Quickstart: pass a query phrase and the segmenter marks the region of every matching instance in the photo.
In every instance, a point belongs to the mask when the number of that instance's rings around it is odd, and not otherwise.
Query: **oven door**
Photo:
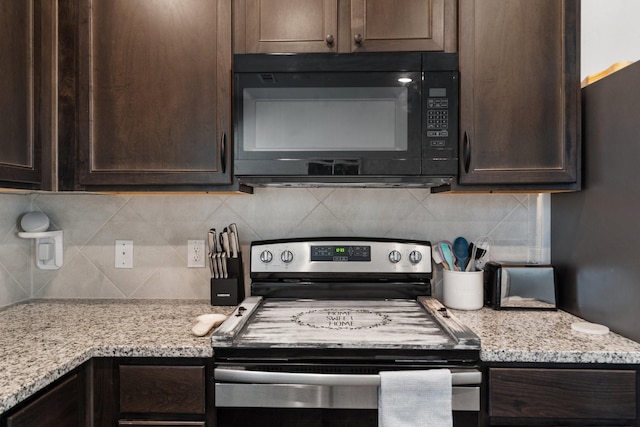
[[[259,425],[268,426],[378,426],[378,390],[380,383],[380,376],[375,374],[337,374],[257,371],[231,367],[217,367],[214,372],[215,382],[215,398],[218,426]],[[452,368],[452,403],[454,426],[471,426],[479,424],[481,372],[473,368]]]

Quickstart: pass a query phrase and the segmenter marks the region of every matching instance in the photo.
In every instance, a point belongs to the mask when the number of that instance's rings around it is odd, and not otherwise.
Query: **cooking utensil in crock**
[[[453,252],[458,261],[459,268],[462,272],[466,270],[467,261],[469,258],[469,244],[467,240],[463,237],[457,237],[454,241],[452,246]]]
[[[455,261],[456,259],[453,253],[452,244],[448,241],[441,241],[436,245],[436,249],[440,252],[443,262],[447,264],[449,270],[455,270]]]

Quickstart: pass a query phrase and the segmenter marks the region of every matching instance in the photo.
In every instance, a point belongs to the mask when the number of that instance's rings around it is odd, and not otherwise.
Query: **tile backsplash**
[[[443,239],[452,240],[459,235],[472,239],[486,234],[493,239],[492,259],[546,263],[550,258],[549,194],[430,194],[429,190],[379,189],[256,189],[254,195],[162,194],[98,194],[56,193],[0,194],[0,307],[31,298],[94,298],[209,299],[209,268],[187,268],[187,239],[205,239],[209,227],[221,228],[232,222],[237,223],[244,253],[252,240],[304,236],[362,236],[425,239],[434,242]],[[17,237],[19,215],[30,210],[41,210],[50,217],[53,229],[64,229],[64,264],[60,270],[41,270],[35,267],[33,241]],[[116,239],[134,240],[134,269],[114,269],[114,243]],[[436,296],[440,296],[440,271],[436,269],[433,282]]]

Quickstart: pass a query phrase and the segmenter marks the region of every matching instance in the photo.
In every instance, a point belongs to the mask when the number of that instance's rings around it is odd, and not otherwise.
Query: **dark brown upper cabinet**
[[[60,155],[64,168],[61,172],[61,186],[76,190],[129,189],[199,189],[231,183],[230,93],[231,77],[231,0],[188,0],[161,2],[149,0],[127,1],[99,0],[64,0],[61,6],[61,59],[64,89],[75,90],[78,96],[66,92],[62,94],[60,137],[66,144]]]
[[[234,4],[234,53],[295,53],[340,52],[408,51],[456,51],[456,0],[305,0],[236,0]]]
[[[0,187],[36,189],[49,189],[53,186],[51,172],[51,150],[53,146],[53,115],[52,95],[55,83],[53,70],[54,46],[54,17],[51,2],[34,0],[35,1],[0,1]]]
[[[580,190],[580,176],[579,0],[459,0],[459,50],[461,83],[460,116],[460,189],[521,190]]]

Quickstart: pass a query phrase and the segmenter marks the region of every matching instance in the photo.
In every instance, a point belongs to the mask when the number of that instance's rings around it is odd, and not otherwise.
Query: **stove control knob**
[[[400,252],[396,250],[394,250],[390,252],[388,256],[389,261],[394,264],[398,263],[401,259],[402,257]]]
[[[260,253],[260,261],[261,261],[266,264],[270,263],[271,262],[273,258],[273,254],[268,250],[265,250]]]
[[[284,263],[288,263],[292,262],[294,257],[293,253],[289,250],[286,250],[281,253],[281,259]]]
[[[422,256],[421,252],[415,250],[409,253],[409,259],[412,264],[418,264],[422,260]]]

